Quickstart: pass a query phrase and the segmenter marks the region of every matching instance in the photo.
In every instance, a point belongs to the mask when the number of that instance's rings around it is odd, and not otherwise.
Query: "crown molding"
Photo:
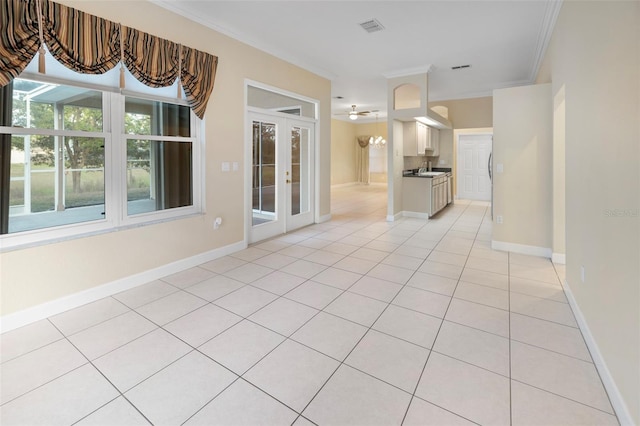
[[[447,94],[443,96],[430,96],[428,100],[430,102],[467,99],[485,97],[492,97],[495,90],[528,85],[533,84],[528,80],[518,80],[516,81],[506,82],[495,87],[494,88],[480,91],[472,91]]]
[[[413,75],[427,73],[433,69],[432,64],[428,64],[422,66],[402,69],[390,71],[382,74],[386,79],[402,77]]]
[[[529,83],[532,84],[534,83],[547,50],[557,19],[563,3],[563,0],[548,0],[546,6],[545,13],[537,40],[536,48],[531,70],[529,76]]]
[[[250,38],[243,34],[235,32],[223,27],[192,12],[181,6],[179,2],[168,0],[148,0],[152,3],[169,11],[193,21],[235,40],[248,45],[268,54],[306,70],[329,80],[335,80],[337,75],[327,70],[314,66],[286,53],[283,51],[272,46]]]

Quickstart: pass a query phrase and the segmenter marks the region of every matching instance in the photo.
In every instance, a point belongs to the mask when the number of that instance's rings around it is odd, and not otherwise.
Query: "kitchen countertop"
[[[407,177],[426,178],[430,179],[438,176],[426,175],[421,175],[418,173],[419,169],[411,169],[407,170],[403,170],[403,177]],[[432,172],[451,173],[451,168],[432,168]]]

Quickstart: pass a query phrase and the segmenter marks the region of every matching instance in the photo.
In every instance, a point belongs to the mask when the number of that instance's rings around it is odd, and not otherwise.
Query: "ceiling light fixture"
[[[377,148],[383,148],[386,144],[386,140],[381,136],[371,136],[369,140],[369,143],[370,147]],[[378,114],[376,114],[376,132],[378,132]]]
[[[357,120],[358,116],[357,112],[349,112],[349,116],[348,114],[350,120]]]

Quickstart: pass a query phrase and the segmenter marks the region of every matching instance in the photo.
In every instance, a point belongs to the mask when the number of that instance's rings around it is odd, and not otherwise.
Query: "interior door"
[[[249,243],[257,242],[313,223],[314,178],[314,138],[315,130],[314,123],[280,116],[252,112],[249,116],[252,152],[250,226]]]
[[[492,134],[469,134],[459,136],[458,143],[457,182],[457,193],[459,198],[463,199],[491,201],[491,183],[488,171],[488,164],[492,146]]]

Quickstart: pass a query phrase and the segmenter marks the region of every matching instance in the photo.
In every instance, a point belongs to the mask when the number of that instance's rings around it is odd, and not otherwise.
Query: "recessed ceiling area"
[[[561,3],[547,0],[524,1],[284,1],[152,0],[158,5],[332,80],[332,113],[336,119],[349,119],[335,114],[348,112],[354,103],[359,110],[379,110],[380,119],[387,116],[387,76],[429,71],[429,101],[490,96],[494,89],[533,83]],[[382,26],[383,30],[371,32],[364,31],[361,25],[373,20]],[[451,67],[469,64],[473,66],[454,70]]]

